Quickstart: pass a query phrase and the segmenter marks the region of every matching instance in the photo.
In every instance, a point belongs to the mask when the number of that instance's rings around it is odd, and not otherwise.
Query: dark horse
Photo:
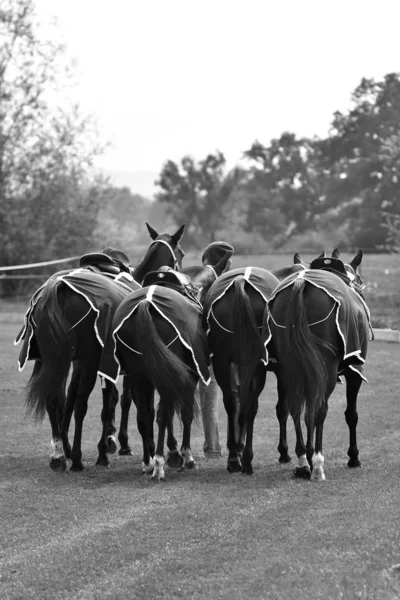
[[[204,316],[216,380],[222,391],[224,404],[228,419],[228,434],[227,438],[228,454],[227,468],[229,472],[241,471],[248,474],[253,473],[252,462],[253,454],[252,443],[254,420],[258,410],[258,398],[265,384],[266,370],[261,361],[263,356],[261,336],[263,317],[268,297],[280,280],[296,272],[302,271],[308,266],[296,252],[294,256],[294,264],[272,271],[251,267],[236,269],[225,274],[212,286],[205,300]],[[276,411],[280,426],[280,435],[278,449],[280,453],[280,462],[289,462],[286,429],[288,412],[280,382],[278,380],[278,399]],[[267,370],[274,370],[274,366],[269,365]]]
[[[165,264],[176,269],[183,254],[179,243],[184,231],[184,225],[173,235],[163,233],[159,235],[152,227],[146,225],[153,240],[144,258],[133,272],[140,282],[134,281],[132,277],[116,280],[86,267],[54,275],[38,290],[32,299],[30,309],[27,314],[25,330],[19,338],[25,340],[20,356],[20,369],[28,358],[35,359],[35,365],[26,390],[26,404],[28,412],[41,420],[48,413],[52,430],[52,453],[49,465],[55,470],[65,470],[67,457],[72,460],[71,469],[77,471],[83,470],[81,444],[83,421],[87,411],[88,399],[95,384],[106,335],[116,308],[133,289],[138,289],[145,274]],[[117,388],[110,381],[104,381],[102,386],[103,400],[103,409],[102,413],[103,431],[98,447],[99,453],[97,464],[107,464],[107,436],[114,431],[112,408],[118,400]],[[75,415],[75,429],[72,450],[68,440],[68,431],[73,411]],[[71,381],[65,398],[65,390],[71,365],[73,366]]]
[[[130,386],[137,410],[137,425],[143,441],[143,468],[145,472],[152,472],[153,479],[164,480],[164,447],[165,435],[168,429],[167,445],[169,449],[167,464],[174,468],[186,467],[193,468],[195,464],[190,450],[190,434],[193,417],[196,411],[195,390],[200,377],[206,384],[209,380],[209,357],[206,336],[201,324],[202,307],[195,297],[186,297],[181,283],[182,273],[173,274],[171,286],[171,273],[162,272],[149,275],[144,281],[145,287],[129,295],[120,305],[115,314],[108,348],[101,363],[102,374],[116,378],[121,370],[129,377]],[[182,448],[179,452],[172,428],[174,413],[182,418],[183,428]],[[154,396],[155,389],[160,397],[157,413],[158,437],[156,447],[153,440]],[[115,362],[119,365],[115,371]]]
[[[295,426],[298,463],[295,472],[296,477],[311,478],[311,472],[316,480],[324,480],[322,446],[323,428],[328,409],[328,400],[336,385],[338,376],[343,375],[346,381],[347,408],[345,414],[350,434],[349,458],[348,467],[360,466],[356,439],[357,413],[357,397],[363,378],[362,371],[366,356],[370,329],[369,311],[361,295],[362,288],[358,268],[362,259],[361,250],[347,266],[340,259],[339,253],[336,249],[331,258],[320,257],[311,263],[311,268],[286,278],[274,291],[269,301],[264,321],[263,338],[266,349],[266,361],[275,356],[277,362],[276,373]],[[301,418],[304,408],[307,439],[305,445],[302,433]]]
[[[228,253],[213,265],[206,265],[192,266],[181,269],[181,272],[190,277],[191,285],[198,289],[197,297],[202,304],[210,286],[222,273],[226,268],[230,257]],[[121,418],[118,439],[120,446],[119,455],[131,455],[132,451],[128,439],[128,425],[129,413],[132,401],[132,396],[128,387],[128,378],[124,378],[124,391],[121,397]],[[169,430],[172,436],[172,422],[169,426]],[[154,406],[151,410],[154,419]]]
[[[252,447],[254,420],[258,410],[258,398],[265,384],[266,370],[262,362],[261,327],[267,299],[279,281],[272,273],[264,269],[252,267],[231,270],[224,274],[211,286],[204,303],[204,325],[207,331],[210,351],[216,380],[223,393],[223,400],[228,420],[227,442],[228,452],[227,470],[231,472],[240,471],[248,474],[252,473],[253,448]]]

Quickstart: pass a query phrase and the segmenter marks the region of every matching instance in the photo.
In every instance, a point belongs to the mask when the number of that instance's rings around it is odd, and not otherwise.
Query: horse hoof
[[[286,464],[291,462],[291,456],[288,454],[284,454],[279,457],[279,463],[282,464]]]
[[[50,462],[50,466],[53,471],[58,472],[64,472],[66,469],[66,460],[64,456],[56,458],[51,458]]]
[[[130,447],[126,447],[128,448],[120,448],[119,452],[118,452],[120,456],[133,456],[133,452]]]
[[[166,463],[169,468],[176,469],[181,469],[184,465],[184,459],[180,452],[176,450],[177,451],[170,451],[167,456]]]
[[[241,472],[242,468],[242,466],[239,460],[231,460],[233,461],[228,460],[227,467],[228,472],[234,473],[235,472]]]
[[[70,468],[70,471],[79,472],[83,471],[84,469],[84,467],[82,463],[81,462],[79,463],[73,463]]]
[[[294,476],[297,478],[310,480],[311,478],[311,471],[309,467],[305,466],[303,467],[295,467],[294,472]]]
[[[196,461],[191,461],[187,463],[185,463],[185,468],[191,470],[196,469],[198,468],[195,462]]]
[[[350,459],[347,464],[348,467],[353,468],[361,467],[361,463],[358,458],[354,459]]]
[[[109,466],[109,462],[106,456],[102,458],[98,458],[95,464],[97,466],[103,467],[107,467]]]
[[[254,473],[252,465],[243,466],[245,465],[243,465],[241,470],[242,474],[251,475]]]
[[[156,482],[166,482],[166,478],[165,476],[157,477],[156,475],[152,475],[151,479]]]
[[[107,453],[112,454],[113,454],[116,452],[117,448],[116,442],[113,436],[108,436],[106,441],[106,445]]]

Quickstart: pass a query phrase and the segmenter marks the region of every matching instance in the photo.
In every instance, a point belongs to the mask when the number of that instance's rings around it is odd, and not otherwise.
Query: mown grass
[[[400,572],[394,567],[400,563],[400,468],[399,453],[400,443],[399,378],[400,344],[372,342],[365,371],[370,383],[361,387],[358,426],[361,469],[351,470],[346,467],[348,433],[344,418],[345,390],[339,385],[331,398],[324,440],[326,483],[293,480],[291,467],[277,464],[278,427],[274,409],[276,398],[274,377],[269,374],[256,422],[254,448],[254,476],[227,473],[225,457],[207,462],[202,456],[203,430],[198,423],[194,426],[192,448],[199,470],[191,472],[167,472],[167,482],[158,484],[141,474],[141,444],[136,429],[134,408],[130,420],[130,436],[134,457],[112,456],[109,469],[95,468],[96,447],[100,433],[101,394],[98,386],[91,397],[84,428],[83,448],[85,472],[54,474],[48,466],[50,431],[48,420],[39,425],[24,417],[23,392],[32,364],[20,375],[16,368],[17,349],[11,344],[20,324],[1,324],[0,368],[0,401],[2,417],[0,423],[0,599],[100,599],[138,598],[142,599],[201,598],[303,600],[356,598],[386,600],[400,598]],[[225,413],[220,403],[221,439],[225,445]],[[293,455],[294,438],[289,425],[289,446]]]

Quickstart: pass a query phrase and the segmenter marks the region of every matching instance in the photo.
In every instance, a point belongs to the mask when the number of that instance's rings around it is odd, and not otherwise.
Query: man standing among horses
[[[200,380],[200,396],[201,410],[205,440],[203,447],[204,455],[208,458],[218,458],[222,456],[221,447],[219,440],[218,405],[219,390],[211,367],[210,369],[211,375],[211,383],[206,387]],[[234,247],[224,241],[215,241],[207,246],[202,256],[202,264],[211,266],[217,264],[220,259],[227,254],[231,257],[234,251]],[[231,266],[230,257],[224,272],[230,270]]]

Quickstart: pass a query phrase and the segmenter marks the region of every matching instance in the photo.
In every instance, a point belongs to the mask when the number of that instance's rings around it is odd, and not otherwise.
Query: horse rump
[[[198,414],[198,407],[194,394],[198,379],[198,375],[194,367],[193,360],[188,349],[179,341],[175,346],[175,351],[169,348],[180,337],[170,323],[147,302],[141,302],[131,316],[118,332],[118,337],[123,344],[117,344],[117,354],[124,354],[123,364],[127,371],[134,380],[136,368],[124,351],[124,344],[134,348],[135,353],[140,354],[140,368],[144,373],[149,381],[157,390],[162,400],[167,400],[178,416],[189,404],[193,404],[193,410]]]
[[[37,420],[43,420],[47,407],[55,405],[63,410],[65,399],[65,388],[73,354],[73,334],[70,330],[70,326],[63,313],[64,297],[62,293],[65,286],[62,282],[49,281],[34,308],[32,318],[34,325],[34,341],[41,360],[37,360],[26,388],[25,402],[28,415],[32,415]]]

